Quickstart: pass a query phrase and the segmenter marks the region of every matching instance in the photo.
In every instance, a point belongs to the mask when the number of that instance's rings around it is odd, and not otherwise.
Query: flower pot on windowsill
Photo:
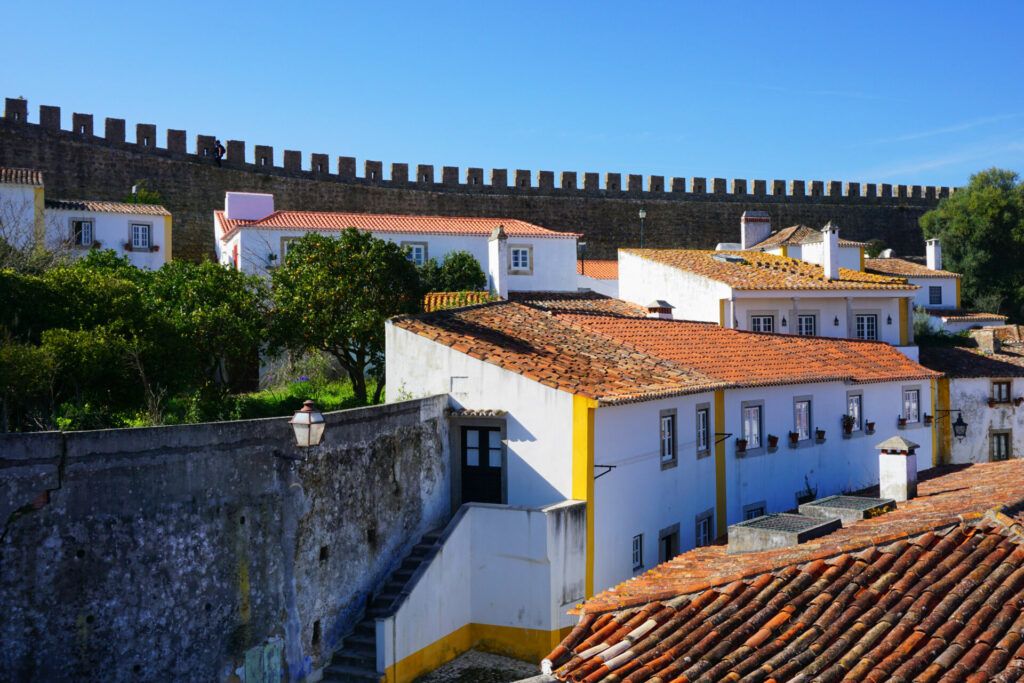
[[[905,429],[907,425],[907,419],[903,417],[898,417],[898,429]]]
[[[989,398],[987,402],[989,408],[995,408],[997,403],[996,399],[990,398]]]
[[[767,438],[768,451],[773,452],[777,451],[778,447],[778,442],[779,438],[777,435],[773,435],[769,434]]]
[[[133,251],[132,244],[129,242],[122,244],[123,250],[127,252],[131,252]]]
[[[737,455],[742,455],[746,452],[747,444],[747,439],[736,439],[736,451]]]
[[[1014,405],[1018,407],[1022,405],[1023,402],[1024,404],[1024,397],[1018,397],[1013,399],[1013,401]]]
[[[872,421],[865,421],[865,433],[869,435],[874,434],[875,430],[875,423]]]
[[[932,424],[933,420],[933,416],[928,414],[925,414],[923,418],[923,423],[925,426],[929,426]]]
[[[799,433],[795,432],[789,432],[788,436],[789,438],[789,444],[790,448],[797,448],[799,443]]]
[[[817,443],[821,443],[825,442],[826,434],[825,430],[817,429],[815,433],[816,441]]]
[[[152,252],[159,252],[160,247],[158,246],[160,245],[153,245],[149,247],[149,251]]]
[[[91,244],[91,248],[94,249],[98,249],[102,247],[102,243],[100,241],[96,240]]]

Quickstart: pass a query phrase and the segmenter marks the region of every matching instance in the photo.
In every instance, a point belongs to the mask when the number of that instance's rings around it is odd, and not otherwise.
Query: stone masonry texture
[[[327,414],[323,444],[303,454],[296,446],[286,418],[156,428],[0,435],[0,606],[0,681],[233,681],[240,668],[243,680],[298,680],[321,667],[358,618],[367,599],[425,531],[442,526],[451,516],[445,396]]]
[[[829,182],[830,193],[823,191],[824,181],[790,181],[790,187],[810,189],[798,196],[776,192],[786,188],[785,181],[733,179],[727,192],[724,179],[693,178],[689,185],[681,178],[649,180],[641,189],[642,176],[625,174],[629,182],[623,187],[621,173],[608,173],[605,188],[596,187],[594,172],[556,176],[570,181],[554,184],[549,172],[516,172],[517,183],[508,183],[506,171],[460,174],[458,167],[445,168],[442,179],[419,173],[412,183],[356,174],[314,172],[310,154],[301,153],[301,166],[296,168],[297,152],[283,160],[280,151],[273,159],[275,165],[261,165],[228,158],[220,168],[210,156],[168,149],[158,132],[156,148],[46,127],[14,115],[23,108],[20,100],[7,100],[6,111],[13,113],[0,119],[0,165],[37,168],[43,170],[48,198],[122,200],[140,179],[159,192],[174,215],[174,257],[198,259],[214,254],[212,212],[223,207],[225,191],[272,192],[278,209],[508,217],[529,221],[554,230],[583,232],[589,258],[614,258],[618,247],[639,246],[638,208],[647,208],[646,243],[648,247],[711,248],[718,242],[738,242],[740,215],[746,210],[768,210],[775,230],[800,222],[818,228],[831,220],[839,225],[845,238],[863,240],[879,237],[900,254],[923,253],[923,240],[917,219],[949,191],[946,187],[868,197],[858,189],[842,194],[840,181]],[[586,179],[581,188],[570,179],[581,176]],[[497,182],[482,184],[479,177],[497,178]],[[47,108],[48,122],[53,120],[53,108]],[[771,194],[762,194],[761,187],[772,187]]]

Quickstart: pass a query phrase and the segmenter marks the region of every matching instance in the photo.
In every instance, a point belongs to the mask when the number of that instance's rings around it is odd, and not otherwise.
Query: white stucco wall
[[[109,213],[90,211],[75,211],[60,209],[45,209],[45,221],[48,241],[68,239],[72,232],[71,221],[77,219],[93,220],[95,240],[100,242],[100,249],[112,249],[120,256],[125,256],[135,266],[146,269],[157,269],[166,262],[167,247],[165,231],[166,216],[158,215]],[[158,251],[129,251],[125,249],[126,243],[132,242],[131,226],[136,223],[150,225],[150,237],[151,245],[159,247]],[[76,253],[85,254],[89,249],[75,249]]]
[[[2,225],[5,239],[16,241],[21,248],[28,246],[34,238],[35,224],[35,187],[30,185],[10,184],[0,184],[0,225]]]
[[[1011,430],[1011,457],[1024,457],[1024,406],[1017,407],[1012,403],[1001,403],[990,409],[987,402],[991,394],[992,379],[999,379],[1011,382],[1011,397],[1024,396],[1024,379],[1016,378],[950,378],[950,409],[954,411],[948,419],[956,421],[956,411],[961,411],[963,419],[968,425],[967,436],[962,440],[951,438],[951,454],[953,463],[974,463],[990,461],[990,438],[993,430]]]
[[[949,277],[909,277],[908,282],[921,288],[914,294],[914,307],[941,308],[948,308],[953,309],[957,308],[956,291],[956,284],[957,278]],[[942,304],[930,304],[930,288],[934,286],[941,287]]]
[[[818,325],[817,336],[837,338],[853,338],[855,334],[855,318],[847,315],[847,293],[829,295],[811,291],[795,291],[786,293],[793,295],[780,297],[769,292],[754,292],[736,291],[735,296],[735,318],[738,323],[738,329],[751,330],[751,316],[757,314],[770,314],[775,316],[776,333],[797,334],[796,322],[793,313],[794,304],[792,296],[796,296],[799,313],[815,313]],[[878,315],[878,340],[895,345],[900,344],[899,311],[899,298],[890,296],[882,297],[859,292],[850,292],[852,316],[861,313],[869,313]],[[787,320],[787,328],[780,327],[783,314]],[[837,317],[840,325],[834,325]],[[892,324],[886,322],[891,316]]]
[[[617,279],[604,279],[594,278],[582,275],[577,275],[577,287],[580,289],[588,289],[594,292],[618,299],[618,292],[619,288]]]
[[[730,297],[731,288],[724,284],[619,250],[619,298],[644,306],[654,300],[665,300],[674,307],[673,314],[675,319],[720,323],[720,299]]]
[[[388,323],[386,329],[387,401],[446,393],[456,408],[504,410],[508,412],[506,419],[506,437],[508,497],[506,502],[513,505],[543,506],[570,498],[572,494],[572,396],[424,338]]]
[[[792,258],[798,258],[806,262],[821,265],[823,261],[823,242],[800,245],[795,251],[791,246],[786,254]],[[861,249],[857,247],[847,247],[839,246],[839,266],[843,268],[857,271],[861,270]]]
[[[483,504],[466,504],[448,527],[440,550],[430,561],[393,617],[377,620],[378,670],[383,671],[431,644],[469,624],[501,626],[550,632],[574,624],[577,618],[565,613],[583,597],[585,577],[585,503],[568,501],[541,509],[516,508]]]

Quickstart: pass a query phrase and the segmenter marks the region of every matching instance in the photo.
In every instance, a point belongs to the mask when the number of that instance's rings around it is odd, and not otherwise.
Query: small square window
[[[855,330],[856,338],[866,340],[878,340],[877,327],[878,316],[874,314],[859,314],[855,316]]]
[[[774,332],[774,316],[770,315],[755,315],[751,317],[751,331],[756,332]]]
[[[710,545],[713,540],[713,512],[709,511],[700,515],[696,518],[695,529],[695,546],[700,547]]]
[[[990,459],[994,461],[1008,460],[1011,456],[1011,436],[1010,432],[993,432],[990,437]]]
[[[710,410],[706,407],[697,408],[696,417],[696,446],[699,453],[710,451]]]
[[[510,270],[517,273],[528,274],[532,271],[532,249],[529,247],[510,247]]]
[[[673,464],[676,462],[676,414],[674,410],[662,411],[659,424],[659,440],[660,444],[659,449],[662,466]]]
[[[1011,401],[1011,381],[994,381],[992,384],[992,399],[997,402],[1004,403]]]
[[[283,264],[293,244],[301,238],[293,237],[282,237],[280,242],[281,246],[281,263]]]
[[[766,504],[762,502],[751,504],[743,507],[743,517],[744,521],[754,519],[766,515]]]
[[[427,259],[427,242],[402,242],[401,245],[405,250],[409,260],[418,266],[423,266]]]
[[[679,525],[675,524],[663,530],[659,533],[659,562],[665,562],[672,559],[678,555],[680,551],[679,534]]]
[[[929,305],[942,305],[942,286],[929,286]]]
[[[150,233],[151,227],[147,224],[140,224],[136,223],[131,225],[132,240],[131,244],[133,249],[147,249],[151,246]]]
[[[638,534],[633,537],[632,544],[632,568],[635,570],[642,568],[643,564],[643,534]]]
[[[75,246],[87,247],[91,247],[95,241],[94,226],[93,221],[89,220],[72,220],[72,230],[73,242]]]
[[[920,391],[917,389],[905,389],[903,393],[903,416],[907,423],[915,423],[920,421]]]
[[[815,336],[817,332],[816,329],[816,316],[809,314],[802,314],[797,316],[798,332],[799,335],[808,336]]]

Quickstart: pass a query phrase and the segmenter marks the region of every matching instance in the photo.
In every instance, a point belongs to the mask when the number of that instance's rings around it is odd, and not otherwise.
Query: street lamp
[[[966,437],[968,425],[963,419],[961,410],[957,409],[957,417],[955,421],[951,421],[951,426],[954,435],[959,441]],[[937,420],[947,419],[951,417],[951,413],[955,410],[936,410],[937,414],[935,418]]]
[[[318,445],[322,438],[325,424],[323,415],[317,410],[312,400],[306,400],[301,409],[295,412],[290,422],[294,432],[297,446],[301,448],[306,448]]]
[[[645,208],[641,207],[639,210],[638,214],[640,222],[640,247],[644,248],[645,219],[647,215]]]
[[[580,274],[585,276],[585,254],[587,246],[587,242],[583,241],[577,241],[578,258],[580,262]]]

